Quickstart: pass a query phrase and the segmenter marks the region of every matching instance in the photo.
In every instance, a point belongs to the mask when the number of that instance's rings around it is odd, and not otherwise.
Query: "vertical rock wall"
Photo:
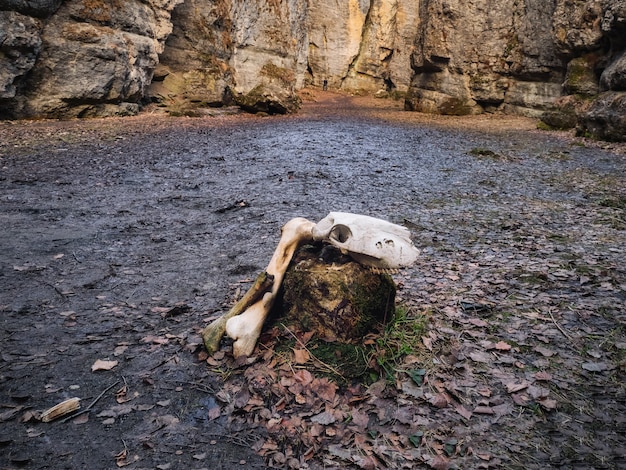
[[[419,111],[448,114],[473,114],[502,107],[509,112],[538,115],[560,94],[564,63],[557,52],[551,29],[551,21],[555,10],[554,0],[505,0],[495,5],[491,0],[422,0],[422,26],[413,60],[414,77],[407,103],[408,108]]]
[[[370,4],[370,0],[347,0],[341,3],[334,0],[318,0],[310,2],[307,28],[309,32],[308,37],[308,51],[309,79],[313,85],[321,86],[325,79],[331,88],[340,88],[359,52],[366,18]]]
[[[604,0],[588,3],[594,6],[599,15],[594,21],[594,29],[599,28],[603,37],[599,40],[604,43],[605,54],[600,54],[595,48],[584,56],[586,66],[583,70],[588,74],[600,75],[599,84],[599,95],[587,105],[577,104],[578,109],[582,108],[583,112],[577,113],[579,131],[600,139],[626,141],[626,0]],[[569,77],[569,84],[575,85],[577,76],[573,75]],[[566,112],[570,110],[567,100],[560,108]],[[574,97],[574,102],[580,101],[579,97]]]
[[[444,114],[469,114],[497,111],[540,117],[552,125],[578,125],[582,132],[618,139],[623,123],[626,81],[626,0],[361,0],[0,0],[0,118],[89,116],[134,113],[149,100],[158,102],[172,111],[227,104],[234,97],[268,87],[291,95],[308,83],[319,87],[326,81],[331,88],[353,91],[375,92],[381,89],[406,93],[406,109]]]
[[[316,0],[310,2],[308,13],[308,60],[309,72],[307,79],[312,85],[321,86],[325,79],[330,87],[352,91],[366,91],[375,92],[381,89],[395,89],[406,92],[411,80],[410,59],[418,31],[419,17],[419,1],[411,0],[349,0],[345,2],[338,2],[334,0]]]
[[[233,22],[231,14],[232,5],[230,1],[210,2],[203,0],[187,0],[174,7],[171,19],[174,28],[166,41],[154,74],[154,78],[148,91],[150,98],[169,108],[170,112],[183,114],[188,113],[190,108],[204,106],[219,105],[226,100],[226,90],[233,85],[234,71],[231,64],[234,40],[233,35]]]
[[[0,99],[0,117],[79,117],[101,115],[137,113],[138,105],[152,79],[152,73],[158,62],[165,40],[171,32],[170,12],[180,0],[70,0],[65,2],[23,1],[0,1],[0,30],[12,33],[23,29],[30,34],[26,48],[16,46],[4,51],[0,58],[0,66],[16,69],[16,64],[22,65],[18,73],[14,73],[12,82],[5,78],[5,93]],[[36,19],[10,17],[22,13],[41,16]],[[25,50],[21,58],[13,58]]]

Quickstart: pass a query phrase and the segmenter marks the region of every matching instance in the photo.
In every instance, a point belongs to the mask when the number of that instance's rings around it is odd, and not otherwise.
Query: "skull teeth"
[[[371,266],[367,266],[368,269],[372,272],[376,274],[389,274],[389,275],[398,273],[399,269],[389,268],[384,268]]]

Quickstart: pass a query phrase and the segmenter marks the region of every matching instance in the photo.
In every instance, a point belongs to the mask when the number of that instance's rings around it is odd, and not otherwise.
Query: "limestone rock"
[[[626,91],[626,49],[622,54],[615,59],[603,72],[600,79],[600,85],[603,90]]]
[[[615,141],[626,141],[626,92],[611,92],[603,93],[594,101],[586,113],[580,118],[579,133],[601,139]]]
[[[173,31],[167,40],[164,51],[160,56],[160,67],[149,92],[153,100],[161,103],[172,111],[188,113],[199,107],[228,105],[232,94],[245,96],[258,86],[269,87],[282,86],[288,94],[295,94],[296,89],[301,88],[306,68],[306,31],[305,27],[306,5],[302,0],[291,0],[283,2],[239,1],[231,2],[207,2],[199,0],[188,0],[176,7],[172,14]],[[276,82],[273,70],[289,71],[282,74],[283,82]]]
[[[595,71],[597,65],[597,61],[593,55],[586,55],[574,59],[569,62],[567,66],[567,70],[563,87],[563,91],[568,94],[576,94],[586,96],[595,96],[599,91],[598,80]]]
[[[601,28],[604,33],[608,35],[611,40],[618,43],[618,47],[624,47],[624,39],[626,32],[626,0],[602,0],[602,7],[603,13],[601,21]]]
[[[452,95],[424,89],[416,88],[411,91],[406,98],[404,109],[410,111],[416,111],[433,114],[458,115],[480,114],[482,110],[477,103],[469,98],[462,98]]]
[[[290,97],[307,84],[368,93],[399,91],[406,96],[405,109],[437,113],[466,114],[501,112],[538,116],[547,111],[563,112],[558,100],[567,94],[593,97],[599,91],[625,91],[626,0],[505,0],[496,3],[490,0],[286,0],[218,0],[207,2],[200,0],[0,0],[0,117],[70,117],[133,112],[147,102],[156,102],[173,112],[192,113],[196,108],[229,105],[232,96],[259,95],[259,90],[270,90],[276,101],[263,91],[266,110],[293,109],[269,104]],[[602,99],[594,105],[612,104]]]
[[[419,3],[405,0],[393,2],[386,0],[372,0],[361,27],[362,31],[356,39],[358,53],[354,55],[353,59],[348,65],[347,73],[341,84],[341,89],[375,92],[381,89],[406,91],[411,82],[410,60],[417,33],[416,25],[419,21]],[[310,35],[319,30],[319,23],[311,21]],[[329,50],[330,57],[337,55],[338,50]],[[356,33],[358,28],[352,28],[352,34]],[[329,60],[328,56],[323,59]]]
[[[234,102],[244,110],[251,113],[280,114],[287,114],[296,112],[299,108],[301,104],[301,100],[295,93],[291,93],[282,87],[273,85],[258,85],[255,88],[244,94],[238,94],[234,96]]]
[[[60,6],[63,0],[0,0],[0,10],[12,10],[21,13],[21,14],[36,17],[47,17],[53,14]]]
[[[42,41],[40,35],[42,27],[41,22],[31,17],[14,12],[0,11],[0,102],[15,98],[24,77],[33,67],[41,48]],[[12,117],[8,109],[4,109],[8,117]],[[0,115],[5,114],[0,111]]]
[[[232,29],[232,55],[230,60],[236,92],[246,94],[259,85],[270,85],[274,83],[273,77],[265,73],[268,67],[291,71],[292,82],[283,84],[289,93],[303,87],[307,64],[306,18],[308,1],[304,0],[267,1],[263,0],[234,0],[231,7]]]
[[[552,83],[559,83],[562,64],[558,56],[551,30],[553,9],[542,2],[531,1],[521,2],[510,0],[498,3],[497,7],[488,0],[459,1],[434,0],[427,3],[421,14],[421,34],[417,42],[412,62],[415,73],[408,95],[408,108],[433,112],[414,102],[416,96],[438,92],[454,97],[474,113],[497,107],[529,115],[528,107],[538,103],[542,107],[562,94],[560,88]],[[437,106],[435,112],[445,112],[450,108],[456,115],[458,107]],[[521,85],[517,82],[539,82],[537,87]],[[520,92],[529,92],[531,96],[520,96]]]
[[[173,114],[194,114],[196,109],[209,106],[221,106],[228,103],[227,89],[234,86],[233,71],[229,64],[232,53],[232,21],[229,10],[218,2],[206,2],[198,0],[188,0],[177,5],[172,12],[172,32],[167,38],[151,83],[148,92],[150,99],[165,107]]]
[[[580,95],[569,95],[555,100],[553,108],[543,113],[540,118],[543,123],[553,129],[563,130],[576,128],[581,117],[589,108],[591,104],[590,100]]]
[[[28,79],[28,86],[22,104],[15,106],[22,115],[33,117],[77,117],[97,115],[125,115],[139,110],[138,104],[144,97],[162,48],[162,43],[170,31],[169,12],[178,0],[162,0],[117,2],[100,2],[71,0],[64,3],[46,23],[42,35],[41,51]]]
[[[544,111],[552,108],[556,100],[561,94],[562,87],[560,83],[539,82],[525,81],[513,81],[507,93],[507,97],[504,104],[505,110],[512,114],[516,114],[539,118]]]
[[[320,255],[319,248],[304,247],[296,256],[285,276],[283,283],[282,313],[278,321],[302,332],[314,332],[316,338],[328,341],[349,343],[355,341],[361,341],[364,336],[378,325],[392,319],[395,308],[395,284],[388,274],[375,274],[367,268],[345,257]]]
[[[568,56],[595,50],[602,48],[603,35],[601,24],[601,20],[603,13],[602,0],[588,0],[576,2],[565,0],[558,0],[553,18],[554,35],[559,52]]]
[[[351,65],[359,53],[361,39],[370,2],[366,0],[348,0],[340,2],[333,0],[317,0],[310,3],[308,11],[308,61],[312,83],[318,86],[322,85],[323,80],[328,80],[329,88],[341,88],[343,79],[347,76]]]
[[[572,111],[568,111],[567,109],[559,110],[554,110],[548,111],[543,113],[540,118],[543,123],[547,125],[550,130],[564,130],[576,128],[578,121],[577,115]]]

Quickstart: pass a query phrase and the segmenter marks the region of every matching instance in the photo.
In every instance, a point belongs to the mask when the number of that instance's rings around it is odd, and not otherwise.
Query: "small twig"
[[[42,281],[43,284],[55,290],[55,292],[65,300],[66,300],[68,296],[59,289],[59,288],[52,284],[48,282],[44,281]]]
[[[138,287],[135,287],[135,288],[131,293],[126,299],[124,302],[127,306],[128,305],[130,300],[135,294],[138,289]]]
[[[149,369],[151,372],[160,367],[175,359],[176,359],[177,355],[175,353],[174,355],[168,358],[161,361],[161,362]]]
[[[65,423],[66,422],[90,411],[93,407],[106,393],[107,392],[119,383],[120,381],[118,380],[113,384],[106,388],[99,396],[94,399],[88,407],[68,417],[61,421],[61,423]]]
[[[567,339],[572,340],[572,338],[556,321],[553,315],[551,310],[549,308],[548,312],[552,321],[560,332],[564,335]]]

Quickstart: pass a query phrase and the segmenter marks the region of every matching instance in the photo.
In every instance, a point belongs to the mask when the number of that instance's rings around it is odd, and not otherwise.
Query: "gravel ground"
[[[197,118],[172,118],[150,111],[134,118],[75,121],[0,122],[0,345],[0,468],[342,468],[625,468],[626,274],[623,251],[626,244],[626,146],[585,140],[564,132],[541,132],[530,119],[501,116],[445,117],[403,112],[399,102],[308,91],[301,114],[277,117],[219,114]],[[331,211],[363,213],[409,226],[422,255],[416,265],[393,276],[399,286],[398,301],[414,320],[427,318],[428,329],[389,382],[335,388],[330,396],[308,380],[309,389],[293,388],[307,367],[292,368],[259,348],[259,361],[246,367],[232,364],[227,343],[216,359],[205,357],[197,333],[231,304],[266,265],[276,244],[281,224],[298,215],[318,221]],[[67,422],[41,423],[37,413],[75,395],[89,411]],[[267,372],[267,390],[258,390],[258,377]],[[414,370],[424,371],[422,382],[410,379]]]

